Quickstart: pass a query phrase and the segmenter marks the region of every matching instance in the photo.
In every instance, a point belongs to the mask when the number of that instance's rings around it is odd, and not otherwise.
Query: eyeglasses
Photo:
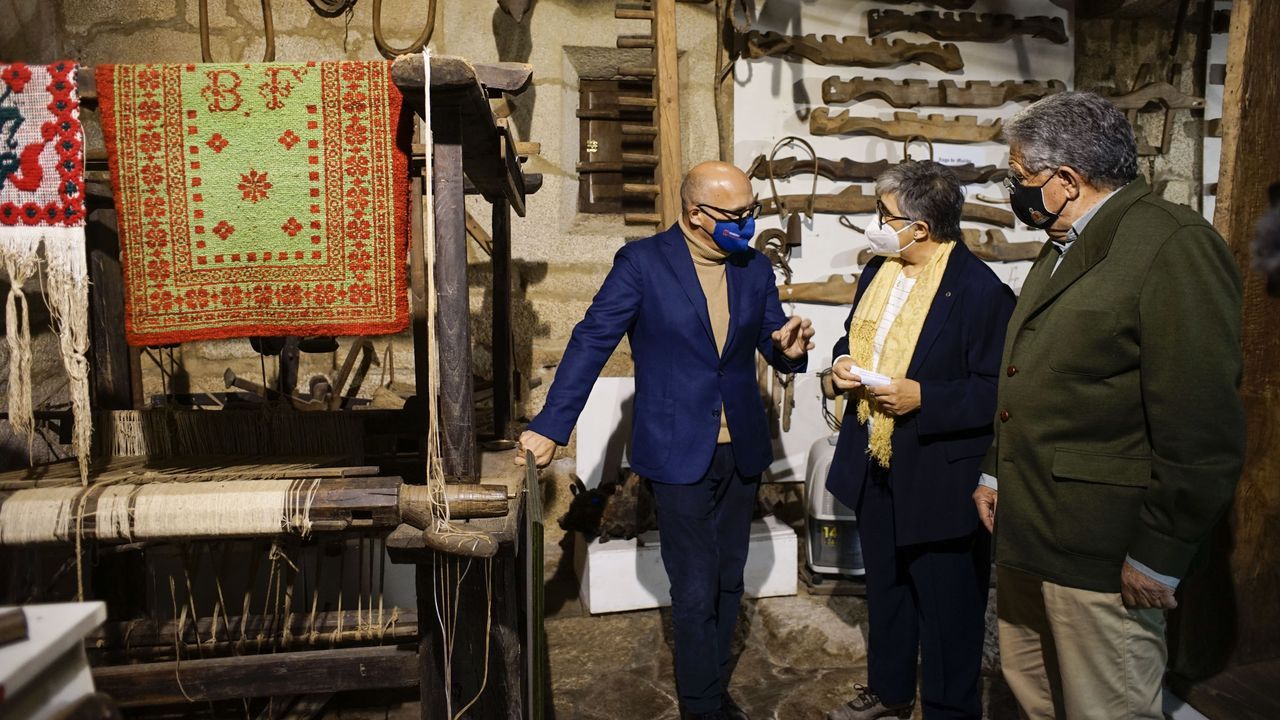
[[[1012,194],[1017,187],[1027,187],[1040,188],[1045,186],[1050,181],[1060,168],[1054,168],[1048,178],[1043,182],[1036,186],[1029,186],[1025,184],[1029,178],[1018,177],[1015,172],[1011,168],[1004,180],[1005,189]],[[1039,174],[1045,170],[1041,170],[1033,174],[1032,177]]]
[[[753,202],[750,206],[737,210],[728,210],[706,204],[698,204],[694,206],[706,213],[709,210],[713,210],[722,217],[715,219],[737,223],[740,227],[745,224],[747,220],[758,218],[762,210],[762,205],[758,202]]]
[[[887,221],[894,220],[911,222],[911,218],[896,215],[890,212],[879,198],[876,202],[876,207],[879,224],[883,226]]]

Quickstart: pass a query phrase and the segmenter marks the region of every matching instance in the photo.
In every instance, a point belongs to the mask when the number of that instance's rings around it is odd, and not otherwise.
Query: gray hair
[[[1091,184],[1100,189],[1113,189],[1125,185],[1137,176],[1137,150],[1133,129],[1124,114],[1109,101],[1093,92],[1064,92],[1045,97],[1024,109],[1004,124],[1003,133],[1010,146],[1016,145],[1021,153],[1023,166],[1030,173],[1037,173],[1047,169],[1069,166],[1076,170]]]
[[[957,176],[950,168],[930,160],[905,162],[892,166],[876,179],[876,192],[879,197],[891,193],[896,199],[900,214],[913,220],[927,222],[934,240],[956,241],[961,239],[960,221],[964,202],[964,194]]]

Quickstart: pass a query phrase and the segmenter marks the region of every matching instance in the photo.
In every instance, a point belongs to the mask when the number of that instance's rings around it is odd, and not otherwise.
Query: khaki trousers
[[[1162,680],[1167,660],[1164,610],[1126,608],[1119,593],[1102,593],[1061,586],[1010,568],[997,567],[997,610],[1002,672],[1017,701],[1022,718],[1080,720],[1161,719]]]

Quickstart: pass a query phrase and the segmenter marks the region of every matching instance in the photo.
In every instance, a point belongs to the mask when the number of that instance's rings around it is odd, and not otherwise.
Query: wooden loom
[[[530,571],[541,536],[521,531],[539,518],[526,475],[512,470],[511,451],[477,451],[468,306],[465,194],[480,194],[492,204],[494,427],[502,438],[512,407],[510,323],[510,210],[524,215],[526,194],[537,190],[541,177],[524,173],[512,130],[491,111],[490,100],[521,92],[531,84],[531,66],[513,63],[474,65],[458,57],[432,57],[429,74],[419,54],[396,60],[391,74],[420,120],[430,99],[431,144],[418,137],[413,159],[410,297],[418,389],[440,388],[438,397],[394,411],[289,411],[286,403],[264,411],[142,410],[139,353],[124,344],[120,263],[112,239],[90,236],[95,402],[104,426],[141,425],[140,439],[107,441],[104,451],[126,447],[138,453],[97,462],[88,487],[80,487],[68,464],[56,464],[0,475],[0,546],[34,559],[75,546],[76,578],[108,600],[114,619],[90,641],[96,684],[126,707],[307,697],[292,706],[319,710],[330,693],[346,690],[418,690],[424,718],[541,716],[541,648],[535,632],[541,628],[540,605],[541,565]],[[328,610],[294,587],[307,585],[308,552],[348,540],[359,543],[358,599]],[[373,568],[383,546],[394,561],[416,566],[418,608],[384,608]],[[87,182],[98,233],[115,228],[104,152],[89,149]],[[138,561],[153,554],[180,556],[181,575],[169,574],[169,588],[144,590]],[[434,471],[442,474],[451,517],[441,518],[439,501],[420,480]],[[216,547],[246,549],[253,569],[234,568]],[[81,96],[91,107],[96,99],[91,68],[81,72]],[[429,429],[438,436],[438,468],[432,469],[423,439]],[[237,576],[246,589],[242,604],[222,587]],[[97,578],[79,568],[81,552],[96,559]],[[215,586],[217,602],[201,607],[198,590]],[[128,620],[119,612],[147,612],[153,620]],[[265,574],[265,598],[253,594],[254,584]],[[327,561],[316,557],[314,583]]]

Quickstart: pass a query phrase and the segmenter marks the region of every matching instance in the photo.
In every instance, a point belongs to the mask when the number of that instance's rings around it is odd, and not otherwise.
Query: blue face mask
[[[755,226],[755,217],[748,217],[741,221],[723,220],[717,220],[712,235],[714,242],[722,249],[732,254],[740,253],[749,249],[751,240],[754,234]]]

